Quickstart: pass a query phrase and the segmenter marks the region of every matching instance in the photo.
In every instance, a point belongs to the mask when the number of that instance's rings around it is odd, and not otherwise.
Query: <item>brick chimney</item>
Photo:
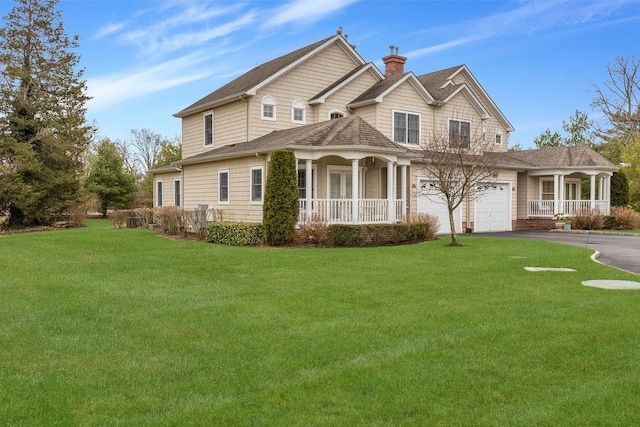
[[[398,55],[399,47],[393,46],[395,45],[390,45],[390,55],[382,58],[385,65],[385,78],[394,76],[404,74],[404,65],[407,59],[408,58]]]

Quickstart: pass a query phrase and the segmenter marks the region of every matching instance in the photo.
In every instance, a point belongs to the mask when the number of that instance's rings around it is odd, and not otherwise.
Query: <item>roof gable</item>
[[[384,101],[384,97],[406,82],[410,84],[425,101],[427,103],[433,103],[435,100],[431,94],[426,89],[412,72],[409,72],[404,74],[386,78],[375,84],[369,89],[355,99],[348,105],[350,108],[354,108],[374,103],[380,103]]]
[[[333,94],[361,75],[368,71],[374,75],[378,80],[382,80],[384,77],[373,63],[366,63],[354,69],[322,91],[309,100],[309,105],[320,104],[326,102],[326,99]]]
[[[489,117],[490,113],[484,105],[486,102],[497,113],[498,117],[504,124],[508,132],[514,131],[515,129],[470,71],[466,65],[463,64],[438,71],[418,76],[420,81],[435,98],[438,101],[445,103],[450,100],[465,87],[468,92],[466,95],[478,111],[485,114]],[[460,76],[463,83],[456,83],[455,76]]]
[[[261,88],[325,49],[335,43],[339,43],[357,65],[366,64],[364,60],[348,43],[342,35],[338,34],[314,43],[262,64],[252,69],[177,113],[173,116],[181,117],[236,100],[242,96],[253,95]]]

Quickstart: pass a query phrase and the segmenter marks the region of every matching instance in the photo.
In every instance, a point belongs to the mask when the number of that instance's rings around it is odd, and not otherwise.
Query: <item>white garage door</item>
[[[417,203],[417,213],[425,213],[436,217],[439,224],[439,230],[437,234],[450,234],[450,225],[448,213],[448,208],[446,203],[440,194],[436,191],[430,189],[431,182],[424,180],[420,180],[419,183],[420,192]],[[461,224],[461,210],[459,206],[454,212],[454,220],[456,232],[460,233],[462,229]]]
[[[511,210],[510,206],[511,194],[511,185],[508,183],[494,183],[486,186],[482,195],[475,202],[474,232],[511,231]]]

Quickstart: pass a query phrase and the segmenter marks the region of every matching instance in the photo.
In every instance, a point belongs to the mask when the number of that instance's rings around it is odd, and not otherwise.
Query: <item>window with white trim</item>
[[[213,146],[213,113],[209,112],[204,114],[203,118],[204,122],[204,147]]]
[[[450,119],[449,122],[449,146],[452,148],[461,148],[466,149],[470,148],[470,136],[471,122],[467,121]]]
[[[253,203],[261,203],[263,199],[263,167],[255,167],[250,169],[250,175],[251,185],[250,192],[251,196],[250,201]]]
[[[542,181],[541,179],[541,200],[554,200],[554,181],[552,180],[547,180],[543,179]]]
[[[495,138],[495,144],[497,145],[501,145],[502,143],[502,136],[500,132],[501,131],[496,131]]]
[[[302,124],[306,123],[306,109],[304,104],[300,101],[294,101],[292,105],[292,123],[298,123]]]
[[[274,98],[270,96],[264,96],[262,100],[261,109],[261,119],[265,120],[276,121],[276,103]]]
[[[420,122],[420,115],[411,113],[394,111],[393,115],[393,138],[395,142],[406,144],[419,144]]]
[[[330,111],[329,117],[331,120],[345,117],[345,115],[343,112],[337,111],[332,111],[331,113]]]
[[[179,180],[174,180],[174,205],[177,206],[181,206],[181,181]]]
[[[222,204],[229,204],[229,170],[222,170],[218,172],[218,178],[219,196],[218,201]]]
[[[163,182],[161,181],[157,181],[156,186],[156,197],[157,207],[162,207],[163,205]]]

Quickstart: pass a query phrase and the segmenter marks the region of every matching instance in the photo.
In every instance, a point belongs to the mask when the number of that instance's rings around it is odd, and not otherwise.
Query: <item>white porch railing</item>
[[[354,223],[352,211],[353,201],[349,199],[313,199],[311,203],[312,211],[312,219],[315,221],[321,221],[329,223]],[[390,223],[388,205],[389,201],[386,199],[360,199],[358,202],[358,219],[357,223],[361,224],[384,223]],[[404,220],[404,213],[402,207],[402,200],[395,200],[394,206],[395,210],[395,216],[394,221],[399,221]],[[304,199],[300,199],[299,223],[305,223],[307,201]]]
[[[556,214],[561,213],[567,216],[573,216],[575,213],[583,211],[588,211],[592,209],[597,210],[604,215],[608,215],[609,211],[610,205],[608,200],[597,200],[593,201],[593,206],[591,200],[563,200],[559,201],[557,208],[554,200],[535,200],[533,201],[529,201],[528,212],[528,217],[551,218]]]

